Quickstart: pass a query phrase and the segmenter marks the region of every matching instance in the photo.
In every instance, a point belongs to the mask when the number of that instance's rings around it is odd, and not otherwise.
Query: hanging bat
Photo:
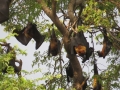
[[[36,26],[38,25],[32,23],[28,23],[28,25],[26,27],[24,32],[25,36],[33,38],[36,42],[36,47],[34,48],[38,49],[44,41],[45,37],[45,35],[40,35],[42,34],[38,31]]]
[[[9,18],[9,6],[12,1],[13,0],[0,0],[0,23],[2,23],[8,20]]]
[[[71,54],[78,54],[80,56],[84,56],[86,53],[88,47],[89,49],[89,44],[84,36],[83,31],[79,31],[81,32],[76,33],[74,37],[71,38]]]
[[[93,51],[93,48],[89,48],[89,44],[86,39],[84,35],[83,31],[81,31],[77,33],[76,34],[75,36],[71,38],[71,54],[77,54],[83,58],[83,62],[82,60],[83,64],[86,60],[88,60],[91,55]]]
[[[18,61],[20,60],[16,60],[16,54],[12,47],[11,47],[9,42],[8,44],[6,43],[4,44],[0,44],[0,45],[5,46],[7,50],[6,49],[6,53],[10,53],[11,52],[13,54],[10,60],[9,61],[8,66],[12,66],[14,68],[14,72],[17,73],[18,76],[21,76],[21,73],[20,72],[22,68],[22,60]],[[5,67],[2,71],[3,73],[7,73],[7,67]],[[16,67],[15,62],[19,63],[19,66],[17,66]]]
[[[26,46],[32,38],[24,34],[25,27],[24,29],[23,27],[23,31],[22,29],[21,31],[16,29],[12,32],[15,33],[19,34],[14,36],[16,37],[15,38],[21,43]]]
[[[73,78],[73,69],[70,61],[69,64],[66,68],[67,81],[69,84],[70,80],[69,78]]]
[[[8,66],[12,66],[14,68],[14,72],[19,76],[21,76],[21,72],[20,72],[22,68],[22,62],[21,58],[19,62],[19,60],[12,59],[8,61],[10,62],[9,63]],[[7,73],[7,67],[5,67],[2,71],[3,73]],[[19,63],[19,66],[16,66],[15,62]]]
[[[108,38],[107,33],[105,28],[103,28],[103,35],[104,37],[102,50],[101,51],[97,51],[99,57],[101,57],[105,58],[106,56],[110,51],[112,44]]]
[[[93,86],[93,90],[101,90],[102,86],[101,88],[101,85],[99,81],[99,78],[97,77],[98,75],[98,71],[97,67],[98,69],[96,62],[94,60],[94,75]]]
[[[60,47],[61,45],[60,40],[58,40],[55,34],[54,28],[53,30],[52,28],[52,33],[50,39],[50,44],[48,50],[48,55],[49,57],[51,53],[53,57],[54,56],[58,55],[58,54],[60,51]]]

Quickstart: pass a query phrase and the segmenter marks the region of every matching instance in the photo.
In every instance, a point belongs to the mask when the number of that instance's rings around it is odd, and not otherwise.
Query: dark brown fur
[[[20,30],[15,29],[13,32],[13,33],[17,33],[19,35],[15,35],[15,38],[21,43],[26,46],[29,42],[31,39],[31,37],[26,36],[24,33],[25,28],[22,28],[24,29],[20,31]]]
[[[97,51],[99,57],[101,57],[105,58],[108,53],[110,52],[112,44],[108,38],[107,33],[105,29],[103,29],[103,35],[104,37],[102,50],[101,51]]]
[[[83,31],[81,31],[77,33],[74,35],[75,36],[71,38],[71,54],[77,54],[83,58],[82,64],[83,63],[87,60],[89,60],[89,58],[92,54],[94,51],[95,50],[91,47],[89,47],[89,43],[87,41],[86,37],[84,35]]]
[[[13,0],[0,0],[0,23],[2,23],[8,20],[9,18],[9,6],[12,1]]]
[[[50,44],[48,50],[48,55],[49,57],[51,52],[52,56],[54,56],[58,55],[59,51],[60,53],[60,48],[61,44],[59,40],[57,38],[55,34],[54,30],[52,30],[52,36],[51,34]]]
[[[67,81],[69,84],[70,80],[69,77],[72,78],[73,78],[73,69],[71,63],[69,61],[69,64],[66,68]]]
[[[42,34],[38,31],[36,26],[38,25],[32,23],[28,23],[28,24],[25,29],[24,34],[28,37],[29,37],[33,38],[36,42],[36,47],[34,48],[38,49],[44,41],[45,37],[45,35],[40,35]]]

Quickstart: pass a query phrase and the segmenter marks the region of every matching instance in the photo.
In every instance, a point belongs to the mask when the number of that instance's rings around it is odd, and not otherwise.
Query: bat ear
[[[35,40],[36,42],[36,47],[34,48],[38,49],[44,41],[45,37],[45,35],[43,35],[38,31],[36,26],[38,25],[31,23],[29,23],[26,28],[25,31],[27,34],[29,36]]]
[[[24,29],[20,31],[20,30],[15,29],[13,32],[14,33],[18,34],[19,35],[15,35],[15,38],[21,43],[26,46],[29,42],[31,39],[31,37],[26,37],[24,33],[26,32],[24,32],[25,28]]]
[[[2,23],[8,20],[9,18],[9,5],[8,0],[0,0],[0,23]]]

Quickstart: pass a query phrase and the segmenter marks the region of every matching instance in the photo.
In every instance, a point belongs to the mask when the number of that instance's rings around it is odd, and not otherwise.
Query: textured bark
[[[71,61],[74,73],[74,78],[73,76],[74,83],[73,85],[76,90],[82,90],[81,87],[81,85],[84,79],[82,71],[82,69],[78,60],[75,54],[71,54],[70,51],[71,53],[70,47],[71,49],[70,44],[71,42],[69,37],[69,33],[67,29],[64,25],[65,24],[61,23],[58,17],[55,13],[57,11],[55,11],[56,9],[55,8],[57,7],[53,6],[52,11],[48,8],[44,1],[45,0],[37,0],[38,3],[42,5],[42,9],[46,14],[53,22],[56,26],[63,36],[63,41],[64,47],[67,53],[67,59],[68,57],[70,61]],[[68,6],[68,14],[72,23],[74,23],[76,19],[75,15],[74,17],[74,12],[73,7],[74,9],[75,1],[73,0],[71,0]],[[55,4],[54,0],[52,0],[54,5],[54,2]]]

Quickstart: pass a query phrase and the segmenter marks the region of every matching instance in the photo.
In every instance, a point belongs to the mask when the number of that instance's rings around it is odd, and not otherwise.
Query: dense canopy
[[[65,89],[72,90],[73,88],[76,90],[113,90],[120,89],[120,55],[120,9],[119,0],[6,0],[4,1],[0,0],[0,24],[5,27],[4,31],[9,33],[10,37],[14,37],[19,42],[25,46],[23,47],[27,47],[28,43],[32,41],[32,38],[36,46],[31,46],[31,48],[35,48],[36,50],[34,54],[35,59],[31,67],[38,65],[38,69],[30,72],[23,70],[19,69],[19,71],[16,71],[16,65],[10,64],[13,59],[13,63],[18,62],[20,67],[22,66],[21,61],[16,60],[17,54],[25,54],[30,52],[24,52],[21,47],[12,47],[12,51],[11,49],[9,53],[7,50],[9,45],[6,38],[0,38],[0,64],[1,70],[0,76],[1,80],[0,81],[0,90],[6,90],[10,89],[15,90],[24,90],[28,89],[33,90],[67,90]],[[38,72],[42,72],[42,78],[38,78],[34,80],[25,79],[24,74],[29,75],[33,73],[37,73]],[[47,48],[49,49],[43,53],[39,53],[41,52],[40,46],[47,42],[49,44]],[[48,69],[45,73],[40,71],[41,65],[43,65]],[[105,70],[101,69],[100,65],[104,65],[102,64],[106,65],[104,69]],[[14,72],[17,73],[19,78],[16,78]],[[90,69],[85,71],[83,67]],[[103,60],[107,63],[101,63],[103,62],[99,60]],[[6,64],[8,64],[8,69],[4,68],[6,68]],[[9,66],[13,66],[13,68],[9,67]],[[8,73],[6,73],[6,69],[8,71]],[[19,75],[20,71],[22,75]],[[2,5],[4,4],[5,8]],[[2,72],[5,70],[5,73]]]

